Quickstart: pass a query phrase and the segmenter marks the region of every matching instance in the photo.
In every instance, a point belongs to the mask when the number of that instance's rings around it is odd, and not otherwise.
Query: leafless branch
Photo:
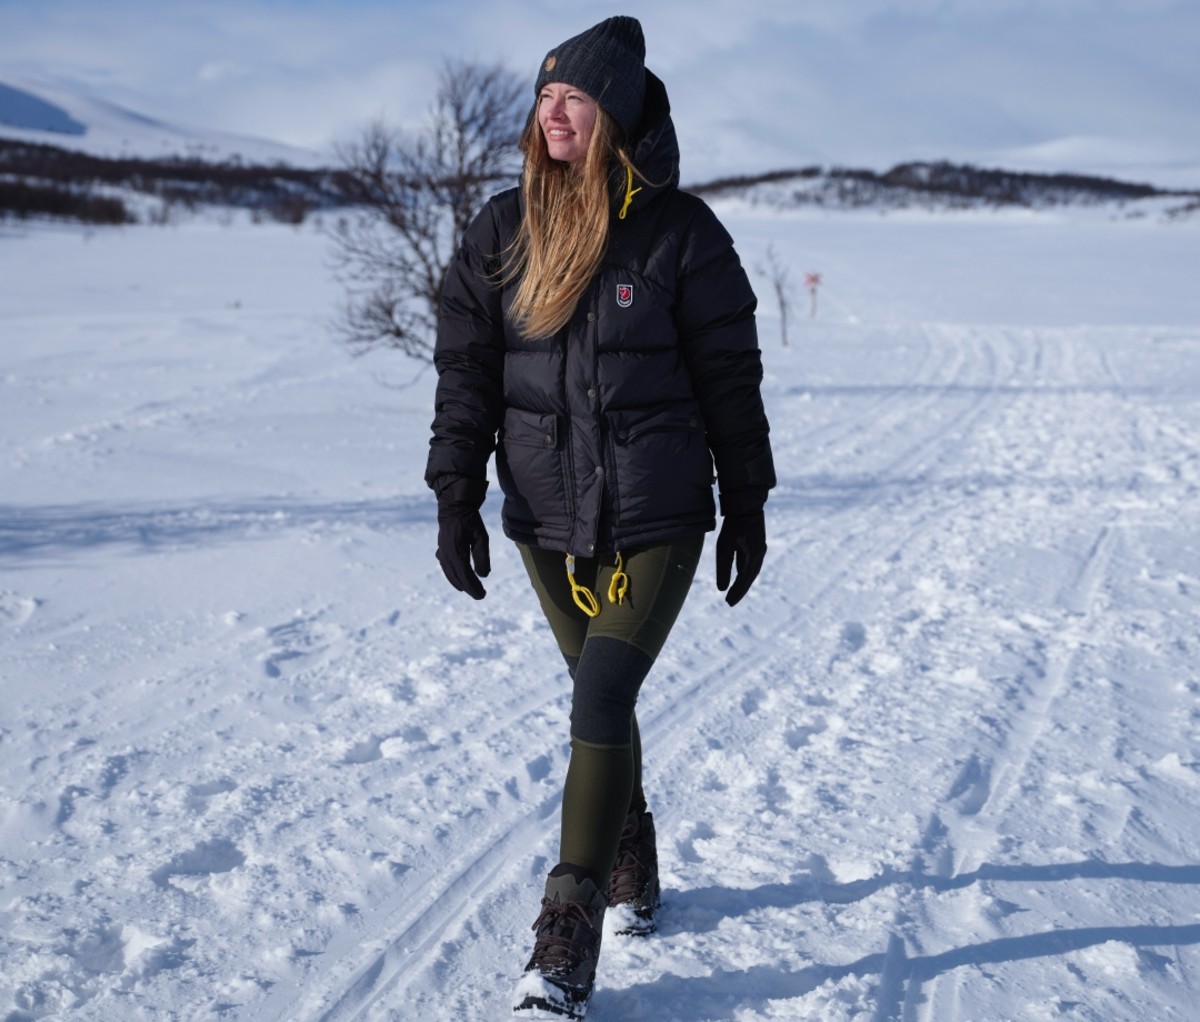
[[[361,354],[379,347],[394,348],[411,357],[427,361],[432,358],[443,280],[464,233],[490,194],[512,179],[519,165],[517,143],[526,111],[525,82],[503,66],[447,61],[443,66],[436,95],[424,127],[408,135],[377,121],[368,125],[358,139],[338,149],[339,161],[350,182],[356,211],[339,219],[329,230],[334,246],[333,265],[349,296],[337,329],[351,350]]]

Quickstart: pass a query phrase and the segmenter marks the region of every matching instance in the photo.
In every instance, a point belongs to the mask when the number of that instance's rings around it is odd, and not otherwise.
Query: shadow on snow
[[[1200,944],[1200,923],[1176,925],[1117,925],[1054,930],[981,942],[933,954],[908,956],[902,936],[891,934],[887,950],[840,965],[813,965],[791,972],[767,965],[741,970],[719,970],[707,976],[664,975],[654,981],[613,992],[612,997],[665,1005],[687,1004],[694,1019],[716,1011],[715,1017],[728,1017],[731,1005],[765,1008],[766,1002],[801,997],[830,981],[878,975],[880,990],[874,1022],[900,1018],[905,1000],[912,1002],[922,984],[959,967],[1012,962],[1064,954],[1112,942],[1131,944],[1145,963],[1161,972],[1171,960],[1143,949],[1150,947]],[[985,864],[976,871],[949,878],[912,871],[890,870],[868,879],[840,884],[802,875],[787,883],[772,884],[744,890],[715,887],[668,893],[671,909],[663,918],[660,932],[665,936],[714,930],[725,919],[761,909],[788,909],[807,903],[849,904],[860,901],[889,886],[927,888],[942,892],[964,888],[979,882],[1050,882],[1083,879],[1122,880],[1165,884],[1200,885],[1200,865],[1171,866],[1155,863],[1112,863],[1090,860],[1075,863],[1003,866]]]
[[[437,514],[432,496],[397,495],[393,497],[359,501],[309,501],[281,498],[220,502],[206,501],[175,505],[118,505],[107,503],[32,506],[0,505],[0,559],[18,567],[22,559],[83,552],[107,546],[124,546],[147,551],[194,547],[238,540],[257,539],[291,530],[354,526],[383,531],[411,524],[432,525]]]

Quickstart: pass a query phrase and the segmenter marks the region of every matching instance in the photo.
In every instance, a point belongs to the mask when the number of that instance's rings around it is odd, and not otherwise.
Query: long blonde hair
[[[599,106],[591,140],[580,169],[551,158],[537,117],[536,104],[519,142],[525,161],[522,183],[524,212],[520,228],[508,250],[503,277],[506,281],[521,278],[508,315],[527,338],[549,338],[568,322],[588,284],[597,271],[607,249],[612,202],[608,182],[614,159],[624,167],[633,167],[618,140],[620,131],[612,117]]]

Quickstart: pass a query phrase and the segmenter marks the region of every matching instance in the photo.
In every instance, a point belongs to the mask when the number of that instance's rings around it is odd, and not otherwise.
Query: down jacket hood
[[[628,208],[627,215],[631,215],[665,191],[678,185],[680,155],[677,136],[670,113],[670,104],[664,83],[647,69],[645,102],[642,118],[627,148],[631,161],[641,176],[634,179],[632,188],[637,189]],[[618,209],[624,204],[627,187],[627,176],[624,167],[616,165],[610,175],[610,189]]]

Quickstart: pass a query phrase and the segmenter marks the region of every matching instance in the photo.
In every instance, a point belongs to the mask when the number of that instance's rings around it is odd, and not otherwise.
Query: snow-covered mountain
[[[243,136],[206,128],[193,128],[143,115],[93,94],[44,81],[9,75],[0,81],[0,137],[42,143],[108,157],[133,156],[151,158],[188,155],[215,162],[237,157],[247,162],[262,163],[282,162],[299,166],[314,166],[328,162],[328,155],[265,139]]]

